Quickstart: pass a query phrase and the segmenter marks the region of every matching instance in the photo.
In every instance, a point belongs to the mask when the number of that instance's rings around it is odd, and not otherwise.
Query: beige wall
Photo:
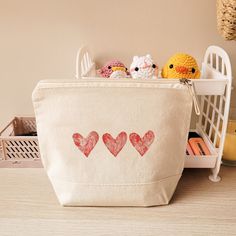
[[[153,0],[135,1],[121,0],[117,1],[107,0],[94,1],[89,0],[0,0],[0,113],[0,127],[14,115],[28,115],[33,114],[31,99],[31,93],[38,80],[48,78],[74,78],[74,61],[77,48],[84,43],[89,44],[94,52],[97,60],[101,63],[112,58],[119,58],[129,65],[133,55],[138,54],[151,53],[159,65],[163,64],[171,54],[180,51],[187,52],[195,56],[198,61],[202,60],[206,46],[213,44],[221,46],[230,54],[234,75],[236,71],[236,42],[225,42],[216,31],[215,0]],[[235,101],[232,106],[236,106]]]

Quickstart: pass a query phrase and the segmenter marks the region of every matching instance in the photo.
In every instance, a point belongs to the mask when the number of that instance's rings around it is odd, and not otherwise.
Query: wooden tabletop
[[[27,235],[31,236],[38,235],[43,236],[47,235],[62,236],[83,235],[81,236],[98,235],[163,235],[236,235],[236,168],[230,167],[222,167],[221,173],[222,181],[218,183],[214,183],[208,180],[209,169],[186,169],[170,205],[166,206],[145,208],[123,207],[61,207],[58,202],[48,179],[43,169],[0,169],[0,236],[10,236]]]

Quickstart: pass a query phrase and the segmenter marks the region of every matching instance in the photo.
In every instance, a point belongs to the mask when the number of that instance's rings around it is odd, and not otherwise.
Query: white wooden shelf
[[[210,150],[211,154],[210,156],[186,156],[185,163],[186,168],[212,168],[212,174],[209,178],[213,181],[219,181],[219,176],[218,175],[220,168],[228,119],[228,115],[229,111],[232,79],[232,72],[230,60],[228,55],[222,48],[215,46],[211,46],[207,48],[202,64],[201,73],[201,78],[199,79],[192,80],[195,88],[195,91],[199,98],[201,114],[196,123],[196,130],[204,140]],[[96,76],[96,66],[91,53],[88,48],[83,47],[77,52],[76,65],[76,79],[92,77],[95,79],[99,79]],[[162,78],[158,78],[158,80],[167,80]]]

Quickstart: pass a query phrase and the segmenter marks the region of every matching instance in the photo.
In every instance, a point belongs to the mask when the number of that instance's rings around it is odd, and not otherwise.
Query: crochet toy
[[[103,67],[98,70],[97,71],[98,74],[105,78],[123,78],[128,77],[129,73],[128,73],[127,69],[123,63],[117,60],[112,60],[108,62],[103,66]]]
[[[181,53],[177,53],[170,58],[165,65],[162,70],[162,77],[165,78],[175,78],[179,79],[183,78],[188,79],[198,79],[200,76],[200,71],[196,61],[193,57],[187,54]]]
[[[130,67],[130,71],[132,78],[138,79],[141,78],[146,78],[148,79],[153,78],[153,77],[158,75],[158,66],[155,64],[154,63],[150,55],[148,54],[145,56],[140,56],[142,57],[136,56],[133,57],[133,61]]]

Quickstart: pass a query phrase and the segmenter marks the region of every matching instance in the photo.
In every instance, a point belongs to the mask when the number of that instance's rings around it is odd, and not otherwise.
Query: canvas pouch
[[[182,173],[184,165],[186,146],[192,108],[192,97],[187,86],[178,81],[161,83],[156,81],[126,79],[112,80],[80,79],[82,80],[52,80],[39,82],[33,93],[33,102],[36,118],[40,152],[43,164],[60,203],[65,206],[148,206],[168,204],[175,190]]]

